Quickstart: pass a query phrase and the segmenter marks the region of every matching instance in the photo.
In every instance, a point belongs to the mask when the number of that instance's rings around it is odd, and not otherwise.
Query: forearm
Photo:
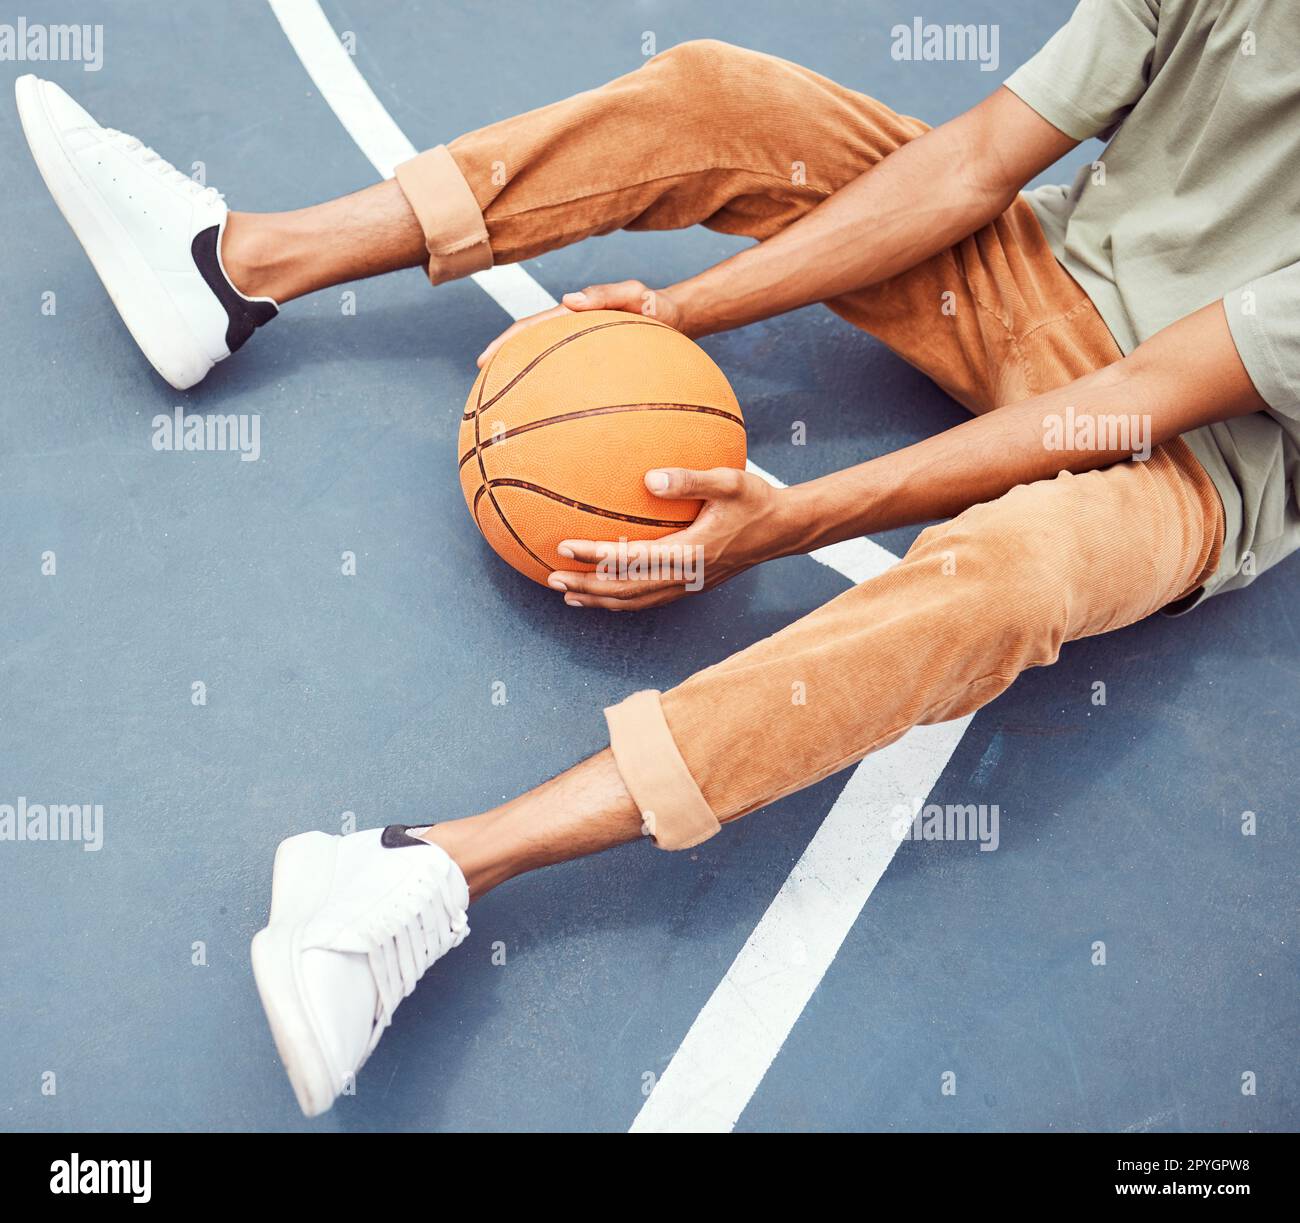
[[[682,312],[682,328],[695,337],[732,328],[883,281],[944,250],[1000,215],[1031,175],[1074,144],[1005,90],[1000,90],[975,108],[905,144],[781,232],[690,279],[667,289]]]
[[[1012,195],[996,193],[969,179],[969,149],[964,146],[959,122],[932,130],[891,154],[777,235],[668,290],[684,311],[690,335],[700,336],[741,326],[884,280],[943,250],[999,215],[1009,203]]]
[[[1056,390],[993,411],[912,446],[788,490],[786,552],[801,552],[863,534],[950,517],[977,503],[994,499],[1017,485],[1051,477],[1065,470],[1078,472],[1124,460],[1200,425],[1265,408],[1236,353],[1220,303],[1214,303],[1157,334],[1125,359]]]

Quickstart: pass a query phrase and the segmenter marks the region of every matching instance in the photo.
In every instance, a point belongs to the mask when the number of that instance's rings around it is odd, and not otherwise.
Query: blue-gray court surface
[[[657,1123],[672,1124],[700,1094],[732,1102],[739,1129],[1290,1130],[1300,1121],[1296,1048],[1297,561],[1192,613],[1075,644],[977,715],[919,800],[998,806],[1001,845],[905,842],[829,950],[816,903],[760,952],[809,989],[790,1016],[718,1033],[668,1071],[701,1012],[727,1017],[728,991],[769,1004],[759,979],[729,973],[782,888],[817,888],[793,870],[854,774],[851,769],[747,818],[697,850],[673,856],[639,844],[512,882],[475,907],[472,938],[422,982],[358,1080],[358,1093],[312,1124],[299,1116],[258,1005],[246,948],[266,916],[273,847],[299,830],[431,821],[486,808],[605,745],[601,707],[639,687],[665,687],[814,608],[847,586],[843,572],[807,557],[767,565],[706,596],[633,617],[573,611],[496,560],[469,521],[454,473],[456,424],[480,349],[510,318],[471,281],[431,291],[417,270],[302,300],[190,394],[167,389],[138,354],[29,161],[9,87],[27,69],[57,79],[104,123],[133,133],[246,209],[288,209],[359,188],[377,176],[265,4],[87,4],[27,4],[27,21],[102,23],[103,65],[1,63],[0,381],[0,802],[102,803],[104,847],[0,842],[0,1126],[10,1129],[628,1129],[660,1086],[673,1092]],[[915,5],[890,2],[324,3],[332,30],[354,35],[352,63],[400,130],[420,148],[635,68],[647,47],[712,36],[800,61],[933,124],[982,98],[1065,19],[1070,3],[930,3],[924,20],[998,24],[998,66],[893,59],[890,28],[917,16]],[[845,466],[959,423],[964,413],[917,372],[825,310],[813,308],[705,342],[745,405],[753,461],[788,483]],[[601,238],[525,265],[549,293],[629,276],[666,284],[739,249],[737,240],[701,231]],[[151,420],[174,409],[260,415],[261,458],[155,451]],[[916,533],[898,530],[875,541],[899,555]],[[1044,177],[1066,182],[1091,145]],[[791,421],[806,421],[806,446],[791,445]]]

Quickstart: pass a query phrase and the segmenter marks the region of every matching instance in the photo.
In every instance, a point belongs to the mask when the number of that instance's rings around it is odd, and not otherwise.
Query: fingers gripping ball
[[[565,539],[654,540],[691,524],[702,502],[658,499],[645,488],[644,474],[655,467],[744,467],[746,439],[741,409],[724,374],[699,346],[666,324],[639,315],[610,311],[585,311],[544,320],[510,337],[479,374],[467,402],[459,437],[459,477],[470,513],[492,548],[515,569],[542,584],[556,568],[591,570],[593,566],[560,557],[557,548]]]

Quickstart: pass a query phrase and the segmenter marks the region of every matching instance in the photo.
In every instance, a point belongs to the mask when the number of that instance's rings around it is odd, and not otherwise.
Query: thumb
[[[583,290],[567,293],[562,296],[562,303],[566,308],[577,311],[608,308],[608,299],[607,286],[589,286]]]
[[[645,482],[647,489],[656,496],[667,499],[695,499],[708,500],[733,496],[742,489],[744,473],[733,467],[720,467],[706,470],[697,470],[681,468],[657,468],[646,473]]]

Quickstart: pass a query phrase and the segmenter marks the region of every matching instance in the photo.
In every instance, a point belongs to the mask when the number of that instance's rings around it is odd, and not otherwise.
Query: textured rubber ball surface
[[[700,347],[679,332],[649,317],[610,311],[566,313],[523,330],[502,346],[472,386],[461,425],[458,456],[461,485],[472,516],[492,548],[518,571],[543,584],[553,570],[593,568],[559,557],[557,547],[564,539],[656,539],[690,524],[701,506],[697,501],[663,501],[644,487],[644,473],[656,467],[745,467],[746,441],[742,411],[724,374]]]

